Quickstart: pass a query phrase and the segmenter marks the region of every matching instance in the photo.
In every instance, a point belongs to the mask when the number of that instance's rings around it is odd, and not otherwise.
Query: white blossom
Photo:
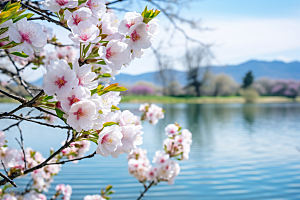
[[[84,200],[104,200],[106,199],[101,196],[96,194],[94,195],[88,195],[84,197]]]
[[[75,8],[78,4],[78,0],[44,0],[46,1],[42,1],[41,3],[45,9],[49,10],[53,12],[57,12],[61,9],[70,8]]]
[[[120,70],[123,64],[126,64],[130,59],[130,49],[128,49],[128,45],[126,43],[116,40],[112,40],[110,41],[109,41],[106,47],[102,46],[99,48],[98,53],[99,55],[111,69]]]
[[[107,157],[112,153],[117,150],[118,147],[122,146],[121,140],[123,136],[121,132],[121,128],[120,127],[116,125],[112,125],[112,126],[105,127],[100,133],[99,135],[98,144],[97,148],[96,153],[101,155],[105,157]],[[111,154],[113,155],[111,156],[115,158],[116,155]]]
[[[134,11],[135,12],[127,12],[124,17],[124,20],[122,20],[119,26],[119,32],[126,34],[132,26],[136,24],[141,23],[143,22],[143,18],[141,14]]]
[[[84,101],[80,101],[72,105],[70,110],[69,111],[69,115],[67,119],[67,123],[73,128],[77,131],[81,131],[82,129],[86,131],[89,131],[93,126],[93,121],[96,117],[96,108],[95,104],[91,101],[87,100],[82,100]]]
[[[99,31],[98,27],[94,25],[91,21],[81,21],[83,22],[79,22],[78,26],[72,26],[72,33],[69,34],[69,38],[75,43],[77,44],[81,43],[86,44],[97,42],[102,38],[97,36],[99,36]]]
[[[103,0],[89,0],[86,2],[86,6],[91,10],[93,15],[98,19],[102,17],[106,12],[106,8],[105,1]]]
[[[96,75],[95,73],[91,71],[91,65],[89,64],[85,64],[80,67],[77,61],[76,60],[73,64],[73,70],[74,70],[79,81],[78,85],[81,86],[82,86],[90,90],[97,88],[98,84],[96,80],[94,81],[95,77],[96,79]]]
[[[130,29],[128,33],[129,37],[126,41],[128,43],[130,47],[133,51],[133,55],[134,57],[141,58],[141,57],[143,53],[143,49],[147,49],[148,48],[152,45],[152,41],[153,37],[152,36],[147,30],[147,25],[144,23],[138,23],[140,24],[133,25]]]
[[[47,71],[45,75],[43,77],[43,82],[42,87],[47,95],[52,96],[55,92],[55,94],[60,95],[68,93],[72,90],[72,88],[78,85],[78,78],[76,78],[76,75],[74,71],[73,71],[65,60],[53,60],[55,61],[50,61],[50,64],[46,67]]]
[[[32,55],[35,51],[39,52],[43,51],[43,47],[47,44],[47,35],[43,30],[42,26],[39,24],[35,23],[31,21],[27,21],[27,18],[25,17],[14,24],[14,26],[10,26],[8,32],[10,41],[13,41],[17,43],[23,43],[18,45],[11,49],[11,51],[16,51],[23,52],[28,55]]]
[[[155,152],[155,157],[154,155],[153,160],[152,162],[159,165],[163,165],[168,161],[170,157],[169,154],[166,154],[165,151],[160,150]]]
[[[95,19],[91,17],[92,15],[92,13],[90,9],[83,7],[84,8],[80,8],[80,9],[73,12],[68,11],[70,10],[65,10],[64,15],[65,13],[65,19],[67,20],[67,24],[70,28],[74,26],[78,26],[79,23],[82,22],[89,20],[92,21]]]
[[[80,86],[77,86],[73,88],[69,93],[63,94],[57,97],[57,98],[61,103],[62,109],[67,112],[68,112],[73,104],[86,99],[91,95],[90,91],[86,89],[85,88]]]
[[[119,22],[120,24],[118,17],[113,13],[106,13],[102,16],[101,20],[102,34],[112,35],[113,34],[117,32],[118,32]]]
[[[171,136],[176,136],[174,135],[178,134],[179,127],[174,124],[169,124],[165,129],[166,135]]]

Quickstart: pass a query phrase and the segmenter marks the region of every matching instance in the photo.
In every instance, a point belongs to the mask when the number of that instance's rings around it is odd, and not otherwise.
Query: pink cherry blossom
[[[72,90],[73,87],[78,85],[78,80],[74,71],[73,71],[65,60],[53,60],[55,61],[50,61],[50,64],[46,67],[47,71],[46,73],[43,77],[43,83],[42,87],[44,90],[46,94],[50,96],[54,94],[61,95],[68,93]]]

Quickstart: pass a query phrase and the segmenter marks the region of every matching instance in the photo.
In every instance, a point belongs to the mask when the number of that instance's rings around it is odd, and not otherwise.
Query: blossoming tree
[[[173,184],[175,178],[180,172],[179,164],[172,158],[179,160],[188,159],[192,140],[191,133],[186,129],[182,129],[179,124],[170,124],[165,129],[167,137],[163,145],[163,149],[156,152],[151,165],[146,155],[146,151],[137,147],[142,144],[142,122],[147,121],[154,125],[165,116],[163,109],[153,104],[144,104],[140,106],[141,116],[136,116],[128,110],[121,111],[118,107],[121,98],[119,93],[127,89],[116,84],[109,84],[109,79],[118,74],[123,65],[130,63],[134,59],[139,59],[144,55],[144,51],[152,45],[153,40],[159,31],[158,21],[156,17],[161,11],[145,9],[142,13],[132,12],[127,12],[123,20],[119,20],[116,15],[108,10],[104,0],[46,0],[41,2],[43,9],[28,2],[5,2],[0,13],[0,46],[1,56],[8,59],[13,65],[13,70],[1,68],[2,73],[24,88],[30,96],[29,100],[6,86],[6,90],[0,90],[2,94],[22,103],[13,110],[0,113],[0,119],[16,120],[15,123],[3,129],[0,133],[0,153],[1,167],[7,174],[0,172],[2,189],[0,195],[1,199],[21,199],[25,200],[34,199],[47,199],[43,193],[48,190],[55,175],[59,173],[63,164],[67,162],[76,163],[80,160],[94,157],[96,155],[117,158],[123,153],[128,154],[128,172],[144,185],[145,189],[137,199],[142,198],[149,188],[163,181]],[[61,142],[61,148],[52,151],[46,159],[41,153],[28,147],[24,148],[22,132],[19,125],[24,121],[66,130],[67,140]],[[70,45],[63,45],[58,41],[51,29],[34,22],[35,18],[52,22],[70,31],[68,37],[75,43]],[[40,67],[45,67],[46,71],[43,77],[42,88],[36,88],[24,80],[22,73],[28,66],[34,70]],[[20,150],[7,146],[4,132],[13,127],[18,127],[20,132],[19,146]],[[52,199],[62,198],[66,200],[71,198],[72,190],[70,185],[58,184]],[[10,185],[17,187],[13,180],[16,178],[30,174],[31,179],[24,191],[9,190]],[[112,192],[110,184],[98,194],[87,195],[84,200],[109,199]],[[90,148],[90,141],[98,145],[91,155],[84,155]],[[47,43],[55,46],[56,52],[48,52],[43,48]],[[15,114],[27,107],[32,108],[29,112],[19,115]],[[62,121],[65,125],[52,124],[55,117]],[[37,117],[31,113],[36,109],[42,113]],[[32,17],[35,13],[39,17]],[[26,9],[31,12],[24,13]]]

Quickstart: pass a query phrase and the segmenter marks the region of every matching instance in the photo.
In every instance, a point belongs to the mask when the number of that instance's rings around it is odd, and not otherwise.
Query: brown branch
[[[51,155],[43,162],[36,166],[31,168],[24,171],[23,174],[17,173],[15,173],[6,178],[2,177],[5,178],[0,181],[0,185],[2,185],[6,184],[6,183],[11,181],[15,178],[19,177],[19,176],[27,174],[43,167],[47,165],[47,163],[57,155],[64,149],[68,147],[75,139],[77,135],[77,133],[69,140],[71,141],[66,142],[64,145]]]
[[[41,92],[29,101],[25,103],[23,103],[18,107],[11,111],[9,113],[5,112],[1,114],[0,113],[0,118],[4,116],[8,116],[11,115],[17,111],[25,107],[32,107],[32,104],[37,100],[39,100],[37,99],[45,93],[42,90]],[[3,93],[1,89],[0,91],[2,93]]]
[[[14,182],[15,181],[13,181],[5,175],[0,172],[0,176],[5,179],[2,180],[7,180],[5,181],[11,183],[14,187],[18,187],[17,186]]]
[[[58,128],[63,129],[72,130],[72,127],[68,126],[54,125],[52,125],[50,124],[37,121],[22,117],[15,115],[12,114],[12,115],[4,117],[3,118],[3,119],[7,119],[22,120],[31,122],[42,125],[47,126],[53,128]]]
[[[24,148],[24,142],[23,138],[22,131],[19,124],[17,126],[19,130],[20,136],[20,140],[22,141],[18,141],[18,140],[19,139],[15,138],[19,144],[24,155],[24,162],[25,170],[27,170],[27,163],[26,156]]]
[[[146,188],[145,186],[145,189],[140,195],[137,199],[138,200],[140,200],[150,188],[152,186],[154,186],[152,185],[156,182],[152,181]]]
[[[64,164],[68,162],[76,161],[81,160],[87,158],[91,158],[95,156],[96,152],[95,150],[95,152],[87,156],[82,157],[69,160],[62,161],[54,163],[48,163],[47,165]]]
[[[59,21],[55,20],[50,17],[46,15],[41,12],[37,11],[35,7],[28,5],[27,5],[23,3],[19,3],[24,6],[29,10],[43,17],[44,19],[42,20],[48,20],[46,21],[54,23],[56,24],[70,31],[71,31],[71,29],[65,26]]]
[[[5,166],[2,160],[1,159],[1,163],[4,169],[4,170],[8,176],[8,171],[7,171]]]
[[[10,60],[14,66],[16,70],[18,78],[19,78],[20,83],[32,97],[34,96],[30,90],[29,89],[27,85],[24,81],[20,75],[20,71],[13,60],[8,51],[9,50],[5,50],[5,51],[8,56]]]

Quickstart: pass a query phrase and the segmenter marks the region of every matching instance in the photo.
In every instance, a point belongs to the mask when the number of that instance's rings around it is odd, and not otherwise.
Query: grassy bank
[[[213,103],[245,103],[245,102],[244,98],[239,96],[219,97],[204,96],[202,97],[181,97],[159,96],[138,96],[131,95],[127,96],[123,96],[121,102],[124,103],[126,102],[131,103],[184,103],[192,103],[196,104]],[[256,103],[279,103],[290,102],[294,102],[294,100],[289,98],[283,97],[259,97],[256,101]],[[296,102],[300,102],[300,98],[296,98]]]
[[[195,104],[214,103],[245,103],[245,102],[244,98],[239,96],[217,97],[206,96],[198,97],[182,97],[160,96],[145,96],[130,95],[126,96],[122,96],[122,98],[121,102],[124,103],[191,103]],[[284,97],[259,97],[256,101],[256,103],[274,103],[295,102],[300,102],[300,97],[298,97],[295,101],[292,99]],[[13,100],[9,98],[3,97],[5,98],[0,98],[0,103],[18,103],[18,101]]]

